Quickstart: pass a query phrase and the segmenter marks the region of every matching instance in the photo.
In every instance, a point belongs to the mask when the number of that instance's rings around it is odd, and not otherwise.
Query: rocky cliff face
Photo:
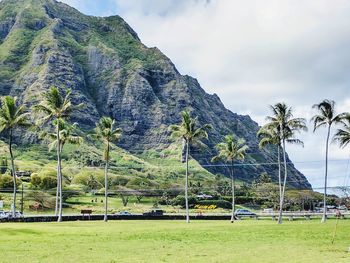
[[[164,148],[170,143],[167,127],[180,121],[179,112],[187,108],[198,116],[200,122],[213,124],[214,128],[210,135],[210,139],[207,143],[208,149],[203,152],[194,151],[192,155],[203,164],[208,164],[214,153],[214,146],[226,134],[233,133],[246,139],[250,147],[247,162],[251,164],[275,162],[276,151],[272,148],[267,151],[258,149],[256,134],[259,126],[248,116],[240,116],[226,109],[217,95],[209,95],[200,86],[195,78],[181,75],[170,60],[156,48],[148,48],[142,44],[136,33],[118,15],[105,18],[86,16],[67,5],[51,0],[3,0],[0,4],[0,95],[9,94],[19,96],[22,101],[30,105],[39,100],[42,93],[53,85],[72,89],[74,103],[84,103],[85,107],[72,118],[84,129],[92,129],[101,115],[108,115],[116,119],[125,132],[120,146],[132,152],[153,148]],[[277,167],[272,165],[238,167],[237,172],[239,179],[250,181],[264,172],[268,172],[273,178],[277,180]],[[302,174],[290,165],[290,180],[289,185],[301,188],[310,188],[310,184]],[[227,173],[223,168],[207,168],[214,172]]]

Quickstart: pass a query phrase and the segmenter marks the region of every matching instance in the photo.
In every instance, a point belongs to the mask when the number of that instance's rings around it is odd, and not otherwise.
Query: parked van
[[[152,209],[151,211],[143,213],[144,216],[163,216],[164,212],[163,210],[159,209]]]

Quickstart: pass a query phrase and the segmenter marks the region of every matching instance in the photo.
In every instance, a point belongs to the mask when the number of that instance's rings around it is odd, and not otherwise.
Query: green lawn
[[[338,232],[334,245],[331,241],[336,220],[329,220],[327,224],[321,224],[319,220],[286,222],[282,226],[270,221],[241,220],[231,224],[226,221],[192,221],[189,225],[182,221],[128,221],[92,222],[36,223],[8,223],[0,224],[0,262],[147,262],[311,262],[350,262],[350,254],[348,250],[350,246],[350,221],[340,220],[338,226]]]

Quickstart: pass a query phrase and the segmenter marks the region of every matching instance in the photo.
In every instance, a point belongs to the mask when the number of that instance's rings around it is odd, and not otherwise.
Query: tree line
[[[68,142],[74,144],[80,144],[84,139],[75,133],[77,123],[72,124],[68,122],[74,111],[82,108],[83,104],[73,105],[71,101],[71,89],[61,93],[57,87],[51,87],[48,91],[44,92],[42,100],[28,111],[25,106],[18,103],[16,97],[6,96],[1,99],[0,118],[0,132],[7,136],[11,163],[11,175],[13,179],[13,194],[12,213],[15,217],[16,207],[16,177],[13,151],[13,133],[16,128],[29,129],[34,126],[39,127],[49,123],[55,130],[40,133],[40,139],[50,139],[49,148],[57,151],[57,180],[55,210],[58,222],[62,222],[62,172],[61,155],[64,145]],[[266,117],[268,122],[260,128],[257,135],[260,139],[259,147],[263,148],[269,145],[276,145],[278,152],[278,164],[279,174],[278,178],[279,192],[279,215],[278,224],[282,223],[282,214],[287,178],[286,143],[303,145],[303,142],[295,137],[297,133],[307,130],[305,118],[294,118],[292,108],[283,103],[278,103],[270,107],[273,115]],[[208,124],[201,125],[196,117],[192,117],[190,112],[186,110],[181,113],[181,123],[168,127],[172,138],[181,140],[183,152],[183,161],[186,165],[185,182],[185,196],[186,222],[190,222],[188,201],[189,173],[189,162],[191,147],[203,147],[202,139],[208,139],[212,126]],[[326,205],[328,166],[328,150],[330,142],[331,125],[342,125],[333,136],[333,141],[337,141],[342,148],[350,143],[350,113],[336,114],[334,101],[326,100],[313,106],[319,113],[312,118],[314,125],[314,131],[322,127],[327,127],[325,170],[324,210],[322,222],[326,222]],[[228,134],[216,145],[217,155],[212,158],[212,162],[222,161],[229,165],[231,183],[232,205],[231,222],[234,222],[235,202],[235,161],[243,161],[248,147],[244,139],[238,138],[233,134]],[[122,129],[116,127],[116,122],[112,118],[103,116],[96,124],[92,138],[103,142],[104,146],[103,159],[105,163],[104,175],[105,181],[104,221],[108,220],[107,212],[108,208],[108,172],[110,157],[110,152],[122,136]],[[36,123],[31,123],[30,116],[32,112],[37,119]],[[284,173],[282,178],[282,161]]]
[[[53,141],[49,146],[50,149],[56,148],[57,154],[57,181],[55,209],[55,214],[58,218],[58,222],[62,222],[62,173],[61,154],[65,143],[69,142],[74,144],[78,144],[82,142],[82,138],[74,133],[77,124],[69,124],[68,121],[74,111],[80,109],[84,105],[73,105],[71,101],[71,92],[69,89],[64,96],[57,87],[53,87],[43,94],[43,99],[38,104],[33,106],[30,112],[27,112],[24,105],[18,105],[17,98],[9,96],[3,97],[1,101],[0,118],[0,132],[6,132],[11,161],[11,175],[13,179],[13,192],[12,215],[15,216],[16,208],[16,178],[14,158],[12,150],[13,144],[13,131],[17,128],[28,128],[32,126],[39,127],[50,122],[55,129],[52,133],[42,132],[40,138],[48,138]],[[105,211],[104,220],[107,221],[108,193],[108,165],[110,157],[110,151],[113,142],[117,142],[122,133],[121,129],[116,127],[115,121],[108,117],[102,117],[96,125],[94,132],[93,137],[103,142],[105,146],[103,158],[105,162]],[[34,124],[30,122],[29,114],[34,113],[38,121]]]
[[[300,139],[296,138],[296,134],[302,131],[307,131],[306,118],[294,118],[292,108],[284,103],[278,103],[270,106],[272,115],[266,117],[267,123],[260,128],[257,135],[260,138],[259,147],[263,148],[269,145],[276,145],[278,152],[278,166],[279,174],[278,178],[279,192],[279,209],[278,224],[282,224],[282,217],[288,172],[287,168],[286,147],[286,143],[304,145]],[[330,141],[330,134],[332,125],[342,125],[333,136],[333,141],[338,142],[341,147],[346,147],[350,142],[350,113],[344,113],[336,114],[335,102],[330,100],[324,100],[320,103],[312,106],[313,109],[317,109],[317,114],[310,119],[313,122],[314,132],[321,127],[327,127],[325,170],[324,184],[325,184],[323,203],[324,208],[323,211],[322,222],[325,222],[327,218],[327,206],[326,202],[327,190],[328,168],[328,153]],[[200,126],[197,119],[191,117],[188,111],[181,112],[182,122],[180,125],[172,125],[170,128],[172,132],[172,137],[181,138],[185,149],[186,175],[185,185],[186,221],[189,222],[188,196],[188,160],[190,152],[190,146],[202,145],[201,139],[208,139],[208,131],[213,127],[208,124]],[[232,134],[225,136],[223,142],[217,144],[216,148],[219,154],[212,159],[213,162],[221,160],[227,163],[230,167],[230,172],[232,196],[232,207],[231,222],[234,222],[235,202],[235,189],[234,162],[244,160],[248,147],[245,143],[244,139],[238,138]],[[283,178],[281,163],[283,162],[284,173]],[[282,161],[280,156],[283,155]]]

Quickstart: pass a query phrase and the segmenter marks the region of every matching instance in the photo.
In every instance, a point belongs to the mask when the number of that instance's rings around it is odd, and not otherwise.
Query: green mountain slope
[[[259,150],[256,135],[259,126],[248,116],[241,116],[226,109],[217,95],[209,95],[200,86],[197,80],[189,76],[181,75],[170,60],[156,48],[149,48],[142,44],[137,35],[123,19],[118,16],[101,18],[84,15],[67,5],[51,0],[3,0],[0,5],[0,94],[17,96],[29,106],[37,102],[43,92],[53,85],[72,89],[73,103],[84,103],[85,107],[74,115],[72,121],[78,122],[82,130],[90,131],[101,116],[107,115],[116,119],[124,131],[124,135],[119,146],[136,156],[153,149],[166,150],[172,143],[169,139],[168,125],[179,122],[179,112],[188,109],[198,116],[200,123],[212,123],[215,128],[211,131],[209,141],[205,142],[208,148],[203,151],[195,150],[192,155],[201,165],[210,165],[210,159],[215,153],[214,146],[226,134],[233,133],[246,139],[250,147],[249,154],[246,161],[250,164],[267,163],[275,162],[277,149]],[[266,172],[277,181],[277,165],[252,165],[237,168],[237,174],[240,180],[249,182]],[[311,188],[306,178],[291,164],[289,167],[290,173],[289,186],[301,188]],[[23,144],[35,141],[36,137],[31,133],[18,133],[18,140]],[[209,172],[227,174],[227,170],[223,167],[204,166]]]

